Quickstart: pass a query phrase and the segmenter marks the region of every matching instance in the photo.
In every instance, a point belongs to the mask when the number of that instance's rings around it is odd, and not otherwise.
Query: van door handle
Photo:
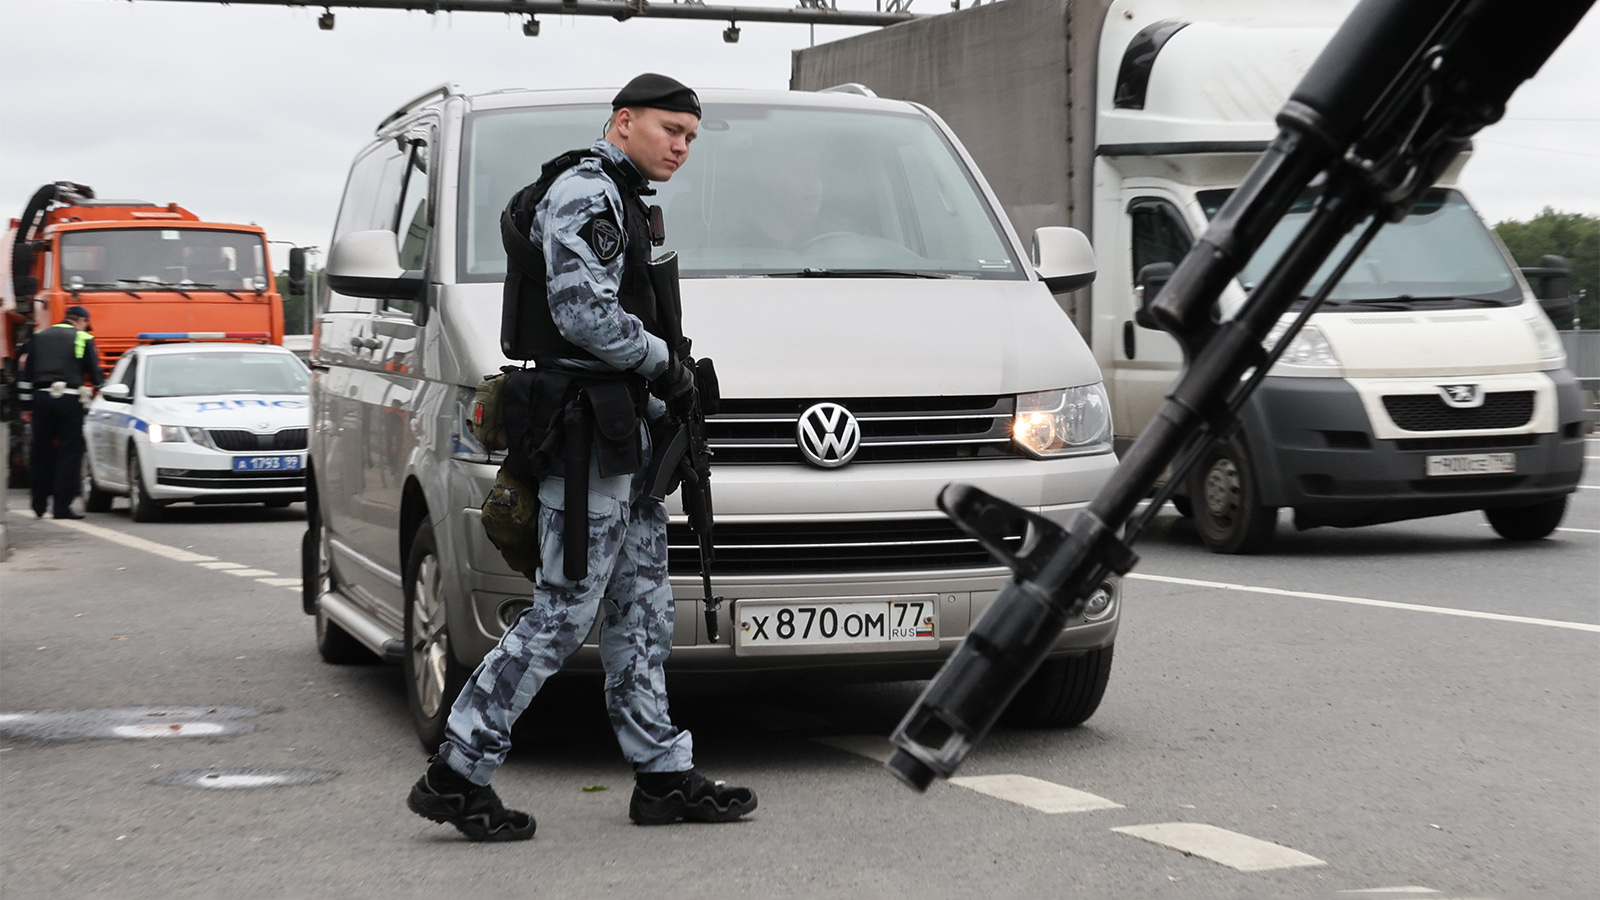
[[[375,338],[368,338],[363,341],[363,345],[368,349],[377,349],[381,347],[383,343],[382,340]]]
[[[1136,356],[1136,335],[1134,321],[1125,321],[1122,335],[1125,354],[1126,358],[1132,361]]]
[[[355,349],[359,350],[365,346],[364,340],[359,336],[354,336],[350,338],[350,345]]]

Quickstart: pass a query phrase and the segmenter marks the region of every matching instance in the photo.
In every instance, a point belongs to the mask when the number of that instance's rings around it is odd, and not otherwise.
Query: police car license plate
[[[301,457],[293,455],[282,456],[260,456],[234,457],[232,461],[232,470],[239,471],[301,470],[302,466]]]
[[[745,650],[780,650],[793,647],[848,646],[882,644],[891,644],[897,647],[938,646],[938,595],[919,595],[881,598],[820,598],[813,600],[743,600],[735,602],[736,646]]]
[[[1508,474],[1516,472],[1516,458],[1514,453],[1483,453],[1479,454],[1446,455],[1432,456],[1426,457],[1426,475],[1431,476],[1448,476],[1486,474]]]

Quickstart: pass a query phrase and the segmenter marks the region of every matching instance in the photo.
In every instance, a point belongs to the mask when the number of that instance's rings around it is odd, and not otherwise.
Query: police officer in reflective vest
[[[85,381],[98,388],[104,380],[93,335],[89,333],[89,313],[84,307],[75,305],[67,308],[63,322],[36,332],[25,349],[23,373],[18,385],[24,423],[31,422],[32,434],[30,475],[32,507],[38,517],[44,516],[53,494],[55,519],[83,519],[70,506],[80,487],[85,400],[91,395]]]
[[[521,393],[508,386],[508,407],[521,402],[520,414],[506,416],[511,438],[508,460],[538,482],[540,563],[532,604],[472,674],[450,712],[445,742],[407,798],[410,810],[480,841],[527,840],[535,833],[533,816],[505,808],[488,783],[509,752],[511,727],[543,684],[582,643],[598,617],[608,716],[636,778],[628,815],[638,825],[732,821],[757,808],[754,792],[707,779],[694,769],[692,735],[671,723],[662,666],[670,650],[675,608],[667,571],[666,511],[644,488],[650,456],[649,422],[695,401],[695,378],[656,332],[653,297],[646,270],[652,245],[651,216],[644,203],[651,180],[666,182],[685,161],[702,113],[695,92],[671,78],[645,73],[617,93],[604,137],[585,151],[569,152],[546,164],[541,179],[514,197],[501,222],[508,253],[507,306],[528,349],[507,354],[537,360]]]

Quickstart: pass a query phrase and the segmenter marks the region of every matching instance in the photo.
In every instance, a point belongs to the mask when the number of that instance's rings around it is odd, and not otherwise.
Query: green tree
[[[1572,293],[1583,298],[1578,301],[1579,328],[1600,329],[1600,217],[1561,212],[1547,207],[1529,221],[1506,220],[1496,224],[1495,230],[1521,267],[1539,266],[1543,255],[1554,254],[1566,258],[1572,266]]]

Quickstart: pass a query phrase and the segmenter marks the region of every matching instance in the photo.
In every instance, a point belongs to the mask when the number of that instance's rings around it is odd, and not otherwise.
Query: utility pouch
[[[477,386],[469,420],[469,431],[490,452],[508,449],[509,442],[504,401],[508,376],[519,369],[512,366],[504,366],[499,374],[486,376]]]
[[[488,538],[500,552],[509,567],[533,581],[540,564],[540,545],[538,533],[538,519],[540,508],[537,482],[527,482],[501,467],[493,486],[482,505],[482,523]]]
[[[641,418],[639,410],[640,402],[627,381],[615,380],[591,384],[585,387],[583,392],[593,416],[595,432],[594,451],[599,474],[603,477],[630,474],[639,471],[643,464],[641,443],[639,433]]]

